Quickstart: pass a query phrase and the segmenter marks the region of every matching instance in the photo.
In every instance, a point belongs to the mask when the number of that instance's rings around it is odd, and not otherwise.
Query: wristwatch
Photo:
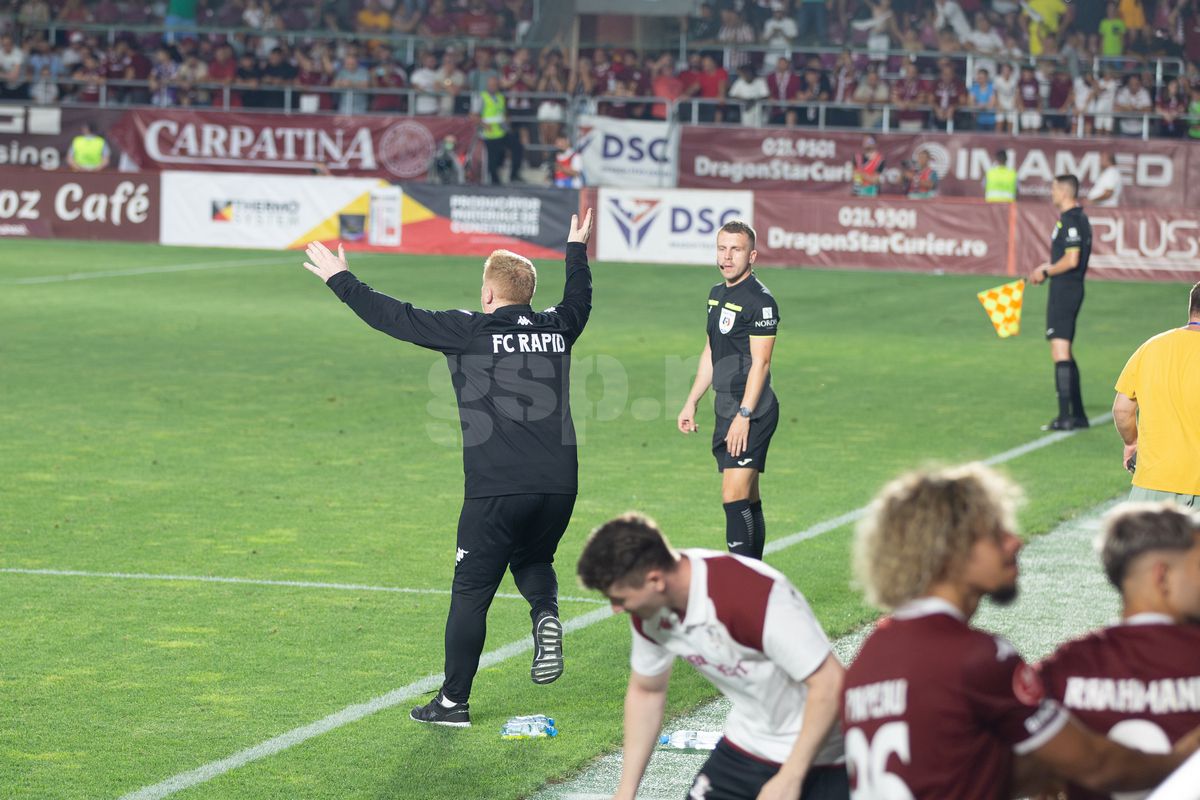
[[[741,406],[738,410],[738,414],[743,417],[748,418],[752,415],[752,410],[745,406]]]

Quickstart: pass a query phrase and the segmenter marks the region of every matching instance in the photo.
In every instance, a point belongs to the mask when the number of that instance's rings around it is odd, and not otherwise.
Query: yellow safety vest
[[[73,138],[71,147],[76,165],[83,169],[90,170],[99,169],[102,163],[106,143],[103,137],[95,135],[86,136],[79,135]]]
[[[996,165],[988,169],[985,178],[985,201],[990,202],[1015,202],[1017,193],[1017,176],[1014,169],[1005,165]]]
[[[501,138],[505,135],[504,124],[506,117],[506,100],[504,95],[492,95],[487,92],[481,92],[482,106],[481,120],[483,124],[483,129],[481,135],[484,139],[496,139]]]

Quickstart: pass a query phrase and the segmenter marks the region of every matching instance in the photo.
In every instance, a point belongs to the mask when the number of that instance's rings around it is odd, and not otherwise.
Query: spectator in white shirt
[[[412,86],[418,93],[415,99],[414,110],[416,114],[428,115],[437,114],[440,106],[439,98],[433,94],[439,91],[438,59],[435,54],[427,51],[422,57],[420,67],[414,69],[409,79]]]
[[[960,39],[964,39],[971,33],[971,28],[961,6],[954,0],[935,0],[936,15],[935,20],[935,27],[938,31],[947,26],[951,28]]]
[[[23,74],[25,62],[25,52],[15,44],[12,36],[6,33],[0,36],[0,82],[0,99],[23,99],[27,97]]]
[[[737,77],[727,92],[726,97],[730,99],[742,101],[741,112],[741,121],[743,125],[750,127],[760,127],[762,123],[761,111],[762,107],[761,101],[769,97],[770,93],[764,78],[755,74],[753,68],[747,64],[739,68]]]
[[[1122,187],[1122,177],[1118,168],[1115,163],[1115,157],[1112,152],[1106,151],[1101,154],[1101,162],[1102,170],[1098,178],[1087,195],[1088,202],[1092,205],[1099,207],[1117,207],[1119,203]]]
[[[994,57],[1002,53],[1005,47],[1003,39],[993,27],[985,14],[981,12],[975,15],[976,28],[962,38],[962,44],[969,50],[983,56],[974,60],[975,69],[987,69],[990,76],[997,74],[997,65]]]
[[[1152,103],[1149,93],[1142,85],[1140,77],[1136,75],[1131,75],[1125,86],[1118,91],[1115,100],[1115,110],[1120,113],[1133,114],[1145,113],[1152,110]],[[1139,117],[1122,117],[1119,126],[1122,134],[1128,136],[1141,136],[1143,128],[1143,120]]]
[[[789,54],[798,35],[798,28],[794,19],[786,15],[786,4],[775,0],[771,3],[772,15],[764,24],[762,34],[762,42],[772,50],[765,55],[764,63],[771,63],[772,59]]]

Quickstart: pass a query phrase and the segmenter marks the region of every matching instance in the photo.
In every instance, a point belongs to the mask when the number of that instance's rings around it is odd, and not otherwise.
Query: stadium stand
[[[535,40],[540,0],[331,0],[310,5],[254,0],[158,0],[9,0],[0,4],[0,102],[258,109],[308,113],[469,114],[490,73],[499,73],[513,119],[537,164],[564,126],[570,132],[577,112],[637,119],[883,130],[968,130],[1096,136],[1200,138],[1200,0],[1129,0],[1119,3],[992,0],[717,0],[697,4],[695,14],[656,27],[657,36],[638,36],[641,49],[590,42],[585,33],[614,29],[582,17],[579,48]]]

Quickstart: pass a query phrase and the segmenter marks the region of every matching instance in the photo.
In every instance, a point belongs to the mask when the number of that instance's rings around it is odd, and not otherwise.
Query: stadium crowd
[[[1153,115],[1149,135],[1200,137],[1200,32],[1200,0],[1095,0],[1070,4],[1057,0],[776,0],[705,2],[679,24],[685,49],[640,53],[621,48],[583,49],[572,65],[557,47],[520,47],[534,14],[531,0],[334,0],[309,6],[264,0],[139,2],[64,0],[10,0],[0,11],[0,99],[243,107],[465,115],[491,75],[499,76],[514,118],[536,117],[557,129],[541,132],[552,140],[571,100],[604,97],[596,111],[618,117],[665,118],[667,104],[621,98],[655,98],[684,102],[682,111],[696,121],[881,128],[886,110],[889,127],[980,130],[1143,134],[1141,114]]]

